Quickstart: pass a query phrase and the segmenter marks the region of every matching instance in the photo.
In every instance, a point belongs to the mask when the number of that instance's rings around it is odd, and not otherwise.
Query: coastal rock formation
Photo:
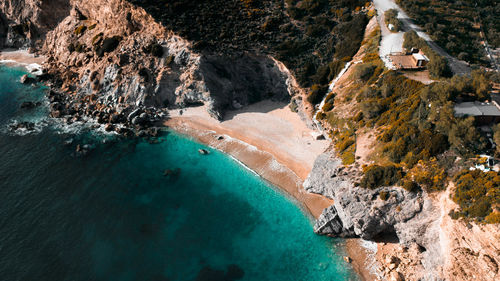
[[[426,251],[422,256],[426,274],[431,276],[425,276],[431,280],[437,276],[436,268],[442,265],[441,250],[436,242],[439,236],[439,228],[436,223],[438,214],[432,202],[425,193],[415,193],[409,192],[399,187],[383,187],[371,190],[355,186],[354,182],[360,176],[355,168],[346,168],[342,165],[342,161],[334,156],[333,152],[326,152],[318,157],[311,173],[304,183],[304,188],[310,192],[324,195],[334,200],[334,205],[324,210],[322,214],[318,219],[314,227],[315,232],[319,234],[340,237],[360,237],[366,240],[373,240],[398,242],[406,247],[417,245]],[[388,196],[384,201],[380,193],[384,193]]]
[[[55,1],[20,1],[9,0],[0,4],[0,40],[8,47],[31,47],[47,57],[46,74],[56,87],[71,95],[71,101],[82,101],[91,95],[101,110],[122,111],[126,106],[164,108],[206,104],[208,112],[215,118],[222,119],[225,110],[238,108],[264,99],[287,100],[294,91],[291,86],[289,73],[283,71],[283,67],[269,55],[243,51],[219,53],[202,53],[194,50],[191,42],[166,29],[141,8],[122,0],[98,1],[61,0]]]
[[[46,33],[56,27],[59,23],[67,14],[71,6],[68,0],[55,0],[47,1],[25,0],[5,0],[0,2],[0,47],[25,48],[30,47],[39,40],[43,40]]]
[[[373,239],[380,235],[390,235],[395,234],[407,238],[397,232],[403,230],[398,226],[407,222],[423,210],[424,201],[420,194],[408,192],[398,187],[383,187],[372,190],[354,186],[356,175],[355,169],[346,170],[340,159],[336,158],[330,153],[324,153],[318,157],[311,173],[304,183],[305,189],[310,192],[324,195],[334,200],[334,205],[324,211],[315,226],[316,232],[336,236],[358,236],[364,239]],[[386,201],[380,198],[383,191],[389,195]],[[408,239],[403,242],[412,241]]]
[[[441,194],[435,199],[425,192],[411,193],[399,187],[383,187],[372,190],[355,186],[355,181],[359,180],[359,171],[354,167],[346,168],[333,152],[326,152],[318,157],[311,173],[304,183],[304,188],[310,192],[324,195],[334,200],[334,204],[324,210],[315,223],[314,230],[319,234],[340,237],[360,237],[367,240],[396,243],[389,246],[390,250],[382,248],[381,256],[382,266],[378,271],[389,280],[395,273],[404,273],[405,280],[469,280],[470,276],[483,276],[485,280],[494,280],[499,276],[500,246],[499,239],[500,233],[495,225],[482,226],[478,224],[452,220],[447,214],[456,207],[449,197],[449,191]],[[389,194],[386,200],[381,199],[381,192]]]

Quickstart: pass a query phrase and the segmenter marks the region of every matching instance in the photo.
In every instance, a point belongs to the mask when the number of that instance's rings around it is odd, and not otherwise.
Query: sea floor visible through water
[[[272,280],[359,280],[350,266],[342,260],[344,240],[317,236],[312,232],[312,221],[290,197],[273,187],[226,155],[171,131],[165,131],[162,136],[153,142],[143,139],[125,139],[93,131],[82,125],[76,125],[70,130],[48,118],[43,87],[22,85],[18,81],[24,70],[0,66],[0,275],[2,280]],[[16,121],[29,121],[37,124],[35,133],[9,132],[6,127]],[[19,109],[23,101],[41,101],[41,105],[34,109]],[[80,155],[75,152],[76,146],[86,144],[91,148],[88,155]],[[198,154],[199,147],[211,151],[209,155]]]

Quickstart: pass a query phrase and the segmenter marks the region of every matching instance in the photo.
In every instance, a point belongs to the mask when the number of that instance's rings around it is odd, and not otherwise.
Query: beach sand
[[[27,71],[35,75],[42,75],[42,64],[46,61],[46,57],[42,56],[38,56],[30,53],[26,50],[10,50],[7,49],[0,51],[0,63],[12,67],[23,67],[27,69]]]
[[[302,188],[302,184],[311,170],[317,156],[325,151],[329,145],[329,140],[315,140],[311,134],[313,130],[308,128],[296,113],[291,112],[287,104],[269,101],[263,101],[247,107],[241,110],[231,111],[227,113],[224,121],[220,122],[209,116],[204,106],[184,109],[181,116],[178,109],[170,112],[170,119],[166,121],[166,125],[181,133],[189,135],[201,142],[218,149],[232,156],[271,183],[279,187],[291,195],[305,207],[313,217],[317,218],[325,208],[331,205],[333,201],[323,196],[309,193]]]
[[[227,112],[224,121],[220,122],[209,116],[205,107],[196,107],[184,109],[181,115],[179,110],[173,110],[169,112],[171,118],[164,124],[179,132],[188,135],[203,143],[220,150],[225,153],[232,156],[266,180],[285,191],[295,199],[304,210],[315,218],[319,217],[323,209],[332,205],[333,201],[323,196],[309,193],[303,189],[302,184],[312,169],[315,159],[331,145],[329,140],[315,140],[312,135],[314,131],[306,126],[299,116],[288,108],[288,104],[269,101],[263,101],[239,110]],[[0,54],[0,64],[16,67],[24,67],[30,72],[37,70],[34,74],[41,74],[42,64],[46,61],[45,57],[33,55],[24,50],[2,50]],[[375,280],[367,267],[367,250],[363,248],[358,239],[347,239],[346,243],[347,253],[351,258],[353,268],[363,280]]]
[[[333,201],[323,196],[306,192],[301,185],[312,169],[315,159],[329,147],[331,141],[325,140],[315,140],[311,134],[315,130],[309,129],[296,113],[291,112],[287,104],[269,101],[262,101],[240,110],[228,112],[222,123],[210,117],[204,106],[184,109],[180,115],[178,110],[170,110],[170,118],[164,124],[176,131],[190,136],[199,141],[232,156],[272,184],[282,189],[295,198],[304,209],[316,219],[324,209],[332,205]],[[351,266],[358,273],[362,280],[376,280],[377,278],[370,272],[369,265],[371,261],[368,250],[363,247],[359,239],[346,239],[346,252],[352,260]]]

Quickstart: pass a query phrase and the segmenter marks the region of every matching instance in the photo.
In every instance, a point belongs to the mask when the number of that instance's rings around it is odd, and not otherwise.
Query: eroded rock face
[[[1,39],[0,47],[26,48],[34,45],[38,39],[43,40],[46,33],[56,27],[63,18],[65,18],[70,10],[70,0],[44,0],[40,1],[34,0],[5,0],[0,2],[0,41]],[[4,35],[2,40],[2,17],[3,23]]]
[[[316,225],[317,229],[325,229],[326,221],[331,220],[331,229],[337,231],[330,233],[322,233],[337,236],[358,236],[364,239],[372,239],[378,235],[396,233],[398,224],[407,222],[421,212],[424,202],[421,194],[408,192],[398,187],[384,187],[371,190],[354,186],[354,181],[357,176],[358,172],[353,169],[347,170],[342,164],[340,159],[336,158],[330,153],[324,153],[318,157],[311,173],[304,183],[304,187],[308,192],[322,194],[334,200],[334,205],[323,212]],[[384,201],[379,196],[382,191],[389,193],[389,198]]]
[[[181,107],[202,103],[207,104],[208,111],[215,118],[222,118],[225,110],[237,108],[265,99],[285,100],[289,98],[290,86],[289,77],[273,59],[267,56],[241,52],[233,54],[199,53],[193,50],[192,43],[166,29],[141,8],[135,6],[124,0],[77,0],[40,1],[10,0],[0,5],[0,12],[5,14],[9,22],[9,30],[20,22],[25,31],[19,33],[7,32],[7,44],[14,46],[34,46],[41,53],[48,57],[47,69],[51,77],[55,77],[54,86],[71,95],[72,99],[80,99],[92,95],[105,107],[115,110],[125,106],[144,107]],[[47,13],[53,13],[54,17],[50,21]],[[44,38],[39,43],[33,41],[39,38]]]
[[[334,200],[334,205],[324,210],[314,226],[315,232],[319,234],[340,237],[360,237],[367,240],[372,240],[382,236],[396,236],[400,243],[406,246],[417,245],[424,249],[422,263],[427,272],[423,276],[433,281],[438,275],[438,268],[444,264],[439,241],[440,234],[439,221],[440,212],[425,192],[415,193],[408,192],[399,187],[382,187],[373,190],[357,187],[353,183],[362,175],[354,168],[345,168],[340,159],[336,158],[332,152],[326,152],[318,157],[310,174],[304,183],[304,188],[310,192],[324,195]],[[386,192],[390,195],[385,201],[380,198],[380,192]]]

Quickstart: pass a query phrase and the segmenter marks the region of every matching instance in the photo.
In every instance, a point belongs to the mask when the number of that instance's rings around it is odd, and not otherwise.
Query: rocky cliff
[[[180,37],[157,22],[141,8],[122,0],[98,1],[31,1],[13,0],[0,3],[0,39],[5,47],[26,47],[48,57],[44,78],[53,82],[52,86],[66,94],[59,95],[58,104],[52,107],[54,117],[68,116],[74,121],[88,116],[96,118],[102,123],[119,123],[127,120],[127,116],[136,108],[142,108],[144,113],[146,108],[184,107],[193,104],[207,103],[210,114],[215,118],[221,119],[226,109],[237,108],[265,99],[288,100],[295,90],[289,80],[294,78],[273,58],[265,54],[241,51],[236,53],[203,53],[193,50],[192,42]]]
[[[324,210],[313,228],[319,234],[340,237],[360,237],[364,239],[378,241],[381,252],[378,256],[380,263],[379,274],[385,278],[404,278],[408,280],[470,280],[475,276],[481,276],[481,280],[495,280],[499,275],[498,262],[500,258],[500,238],[497,226],[491,225],[484,226],[470,223],[452,220],[447,213],[456,208],[449,198],[449,192],[431,196],[423,191],[416,193],[406,191],[399,187],[381,187],[373,190],[357,187],[355,183],[361,176],[355,166],[344,167],[341,160],[335,157],[333,152],[327,152],[318,157],[311,173],[304,183],[304,188],[310,192],[324,195],[334,200],[334,205]]]

